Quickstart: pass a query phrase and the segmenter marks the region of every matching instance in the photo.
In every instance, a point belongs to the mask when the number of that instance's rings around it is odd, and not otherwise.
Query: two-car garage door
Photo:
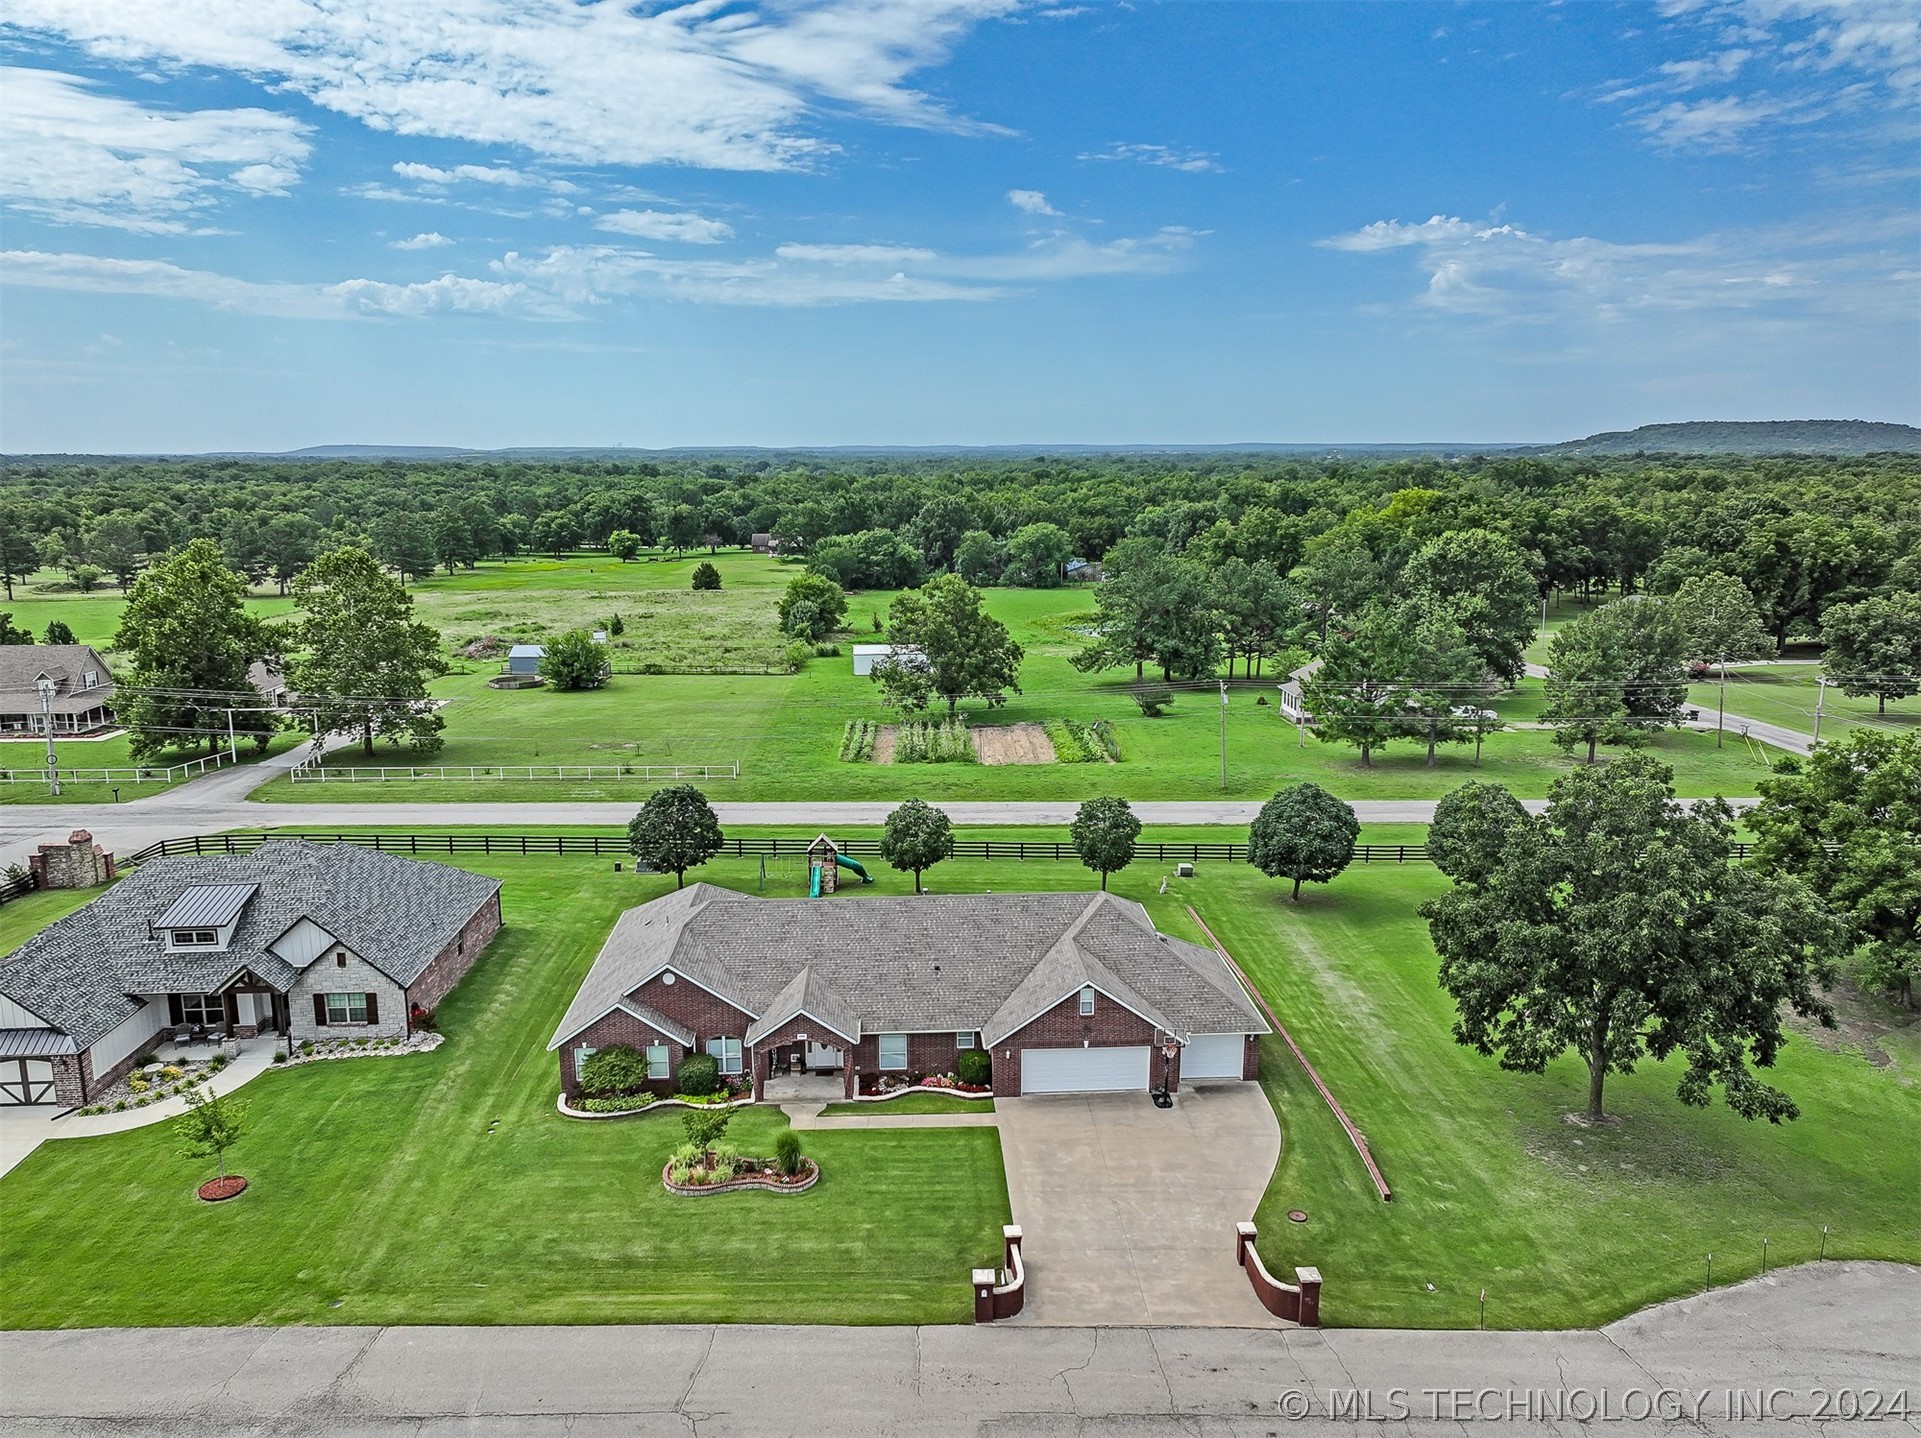
[[[1029,1094],[1144,1090],[1149,1086],[1150,1046],[1127,1047],[1049,1048],[1025,1048],[1021,1050],[1021,1092]]]

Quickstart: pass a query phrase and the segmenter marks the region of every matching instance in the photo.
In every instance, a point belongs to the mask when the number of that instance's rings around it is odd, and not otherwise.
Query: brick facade
[[[769,1069],[769,1060],[782,1048],[793,1054],[809,1041],[843,1050],[843,1091],[849,1096],[853,1095],[852,1071],[847,1061],[848,1042],[818,1020],[803,1013],[786,1022],[756,1041],[751,1052],[747,1057],[754,1083],[755,1098],[760,1098]]]
[[[1160,1030],[1106,995],[1096,992],[1093,1015],[1080,1015],[1078,991],[995,1045],[992,1051],[994,1093],[998,1096],[1018,1096],[1021,1092],[1021,1052],[1023,1048],[1125,1047],[1160,1043],[1164,1037]],[[1178,1058],[1170,1075],[1170,1089],[1178,1089]],[[1158,1055],[1150,1066],[1151,1081],[1158,1083]]]
[[[75,829],[65,844],[41,844],[35,853],[29,856],[29,870],[38,889],[98,887],[109,882],[115,877],[114,857],[93,841],[91,833],[84,829]]]
[[[886,1074],[904,1080],[931,1075],[946,1075],[954,1072],[960,1050],[957,1041],[957,1030],[945,1030],[926,1033],[908,1033],[907,1038],[907,1061],[905,1069],[881,1070],[879,1063],[879,1034],[865,1034],[855,1051],[853,1081],[856,1091],[869,1081]],[[979,1032],[974,1031],[975,1043],[979,1045]]]
[[[581,1093],[576,1055],[579,1048],[586,1047],[598,1050],[621,1044],[641,1052],[650,1045],[664,1043],[668,1046],[670,1075],[677,1075],[680,1064],[689,1050],[676,1040],[643,1023],[624,1010],[618,1010],[600,1019],[565,1044],[559,1052],[562,1089],[571,1099]],[[651,1092],[671,1093],[675,1086],[672,1077],[666,1080],[652,1081],[646,1086]]]
[[[500,895],[497,889],[465,924],[455,939],[438,954],[406,990],[408,1012],[415,1007],[432,1011],[467,973],[481,953],[487,948],[502,926]]]
[[[710,1038],[724,1036],[743,1039],[755,1017],[684,977],[668,983],[664,974],[648,981],[629,996],[693,1031],[698,1046]]]
[[[1241,1078],[1245,1081],[1258,1080],[1260,1067],[1260,1034],[1246,1034],[1244,1038],[1243,1061]]]

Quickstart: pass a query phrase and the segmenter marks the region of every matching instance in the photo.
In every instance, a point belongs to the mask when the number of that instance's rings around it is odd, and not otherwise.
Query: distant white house
[[[516,644],[510,649],[504,673],[512,675],[538,676],[541,661],[547,656],[545,646],[536,644]]]
[[[852,647],[854,672],[855,676],[870,676],[876,664],[898,656],[905,660],[921,660],[920,651],[910,646],[896,646],[888,644],[857,644]]]

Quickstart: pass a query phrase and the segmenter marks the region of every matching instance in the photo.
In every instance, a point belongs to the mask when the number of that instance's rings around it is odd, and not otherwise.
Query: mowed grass
[[[1921,1027],[1882,1037],[1885,1068],[1797,1033],[1770,1075],[1801,1104],[1802,1118],[1779,1127],[1742,1121],[1721,1102],[1694,1110],[1674,1097],[1679,1064],[1644,1064],[1633,1076],[1609,1078],[1605,1104],[1620,1126],[1589,1129],[1564,1120],[1585,1105],[1585,1067],[1567,1056],[1539,1077],[1509,1073],[1451,1040],[1452,1002],[1436,983],[1437,961],[1415,906],[1447,882],[1427,865],[1355,869],[1293,906],[1259,878],[1213,865],[1196,884],[1196,907],[1261,988],[1368,1141],[1395,1194],[1383,1204],[1346,1137],[1279,1039],[1263,1044],[1263,1080],[1283,1122],[1284,1156],[1256,1218],[1269,1267],[1316,1263],[1327,1276],[1324,1316],[1337,1325],[1473,1326],[1482,1287],[1491,1328],[1588,1326],[1700,1287],[1711,1251],[1716,1284],[1756,1273],[1768,1238],[1773,1266],[1815,1258],[1829,1224],[1828,1256],[1921,1260],[1915,1193],[1921,1192],[1921,1149],[1903,1139],[1921,1122]],[[1305,1227],[1285,1220],[1295,1207],[1310,1213]]]
[[[8,779],[0,784],[0,804],[109,803],[131,800],[159,792],[199,775],[186,773],[169,780],[160,777],[169,767],[208,757],[204,745],[166,752],[137,763],[131,753],[129,737],[123,733],[97,739],[55,738],[55,750],[63,771],[60,796],[51,796],[45,779],[45,739],[0,739],[0,775]],[[272,735],[266,754],[279,754],[304,742],[298,733],[283,732]],[[244,739],[239,746],[242,765],[252,763],[264,756]],[[136,768],[154,777],[135,779]],[[81,778],[68,777],[67,770],[77,771]],[[91,771],[114,771],[102,777]]]
[[[341,1062],[263,1074],[244,1091],[251,1119],[231,1165],[254,1183],[241,1199],[214,1207],[193,1196],[209,1165],[180,1158],[167,1126],[46,1144],[0,1183],[0,1324],[10,1327],[275,1323],[771,1321],[869,1324],[965,1321],[971,1311],[968,1270],[994,1261],[1008,1209],[996,1131],[987,1128],[805,1134],[804,1145],[822,1166],[821,1184],[800,1198],[745,1194],[688,1200],[665,1194],[658,1173],[683,1131],[675,1115],[584,1123],[555,1114],[556,1064],[544,1045],[616,914],[664,885],[582,860],[500,861],[508,927],[440,1012],[450,1041],[430,1056]],[[768,1152],[785,1117],[772,1109],[738,1115],[728,1137],[745,1152]],[[51,919],[51,904],[25,916]]]
[[[1921,696],[1889,702],[1886,714],[1878,713],[1875,698],[1848,696],[1831,682],[1822,696],[1818,681],[1824,670],[1816,663],[1730,668],[1726,681],[1726,708],[1729,713],[1774,724],[1813,735],[1816,704],[1822,709],[1821,738],[1836,740],[1857,727],[1879,728],[1897,734],[1921,728]],[[1710,677],[1709,681],[1690,686],[1689,699],[1707,717],[1716,713],[1720,686]],[[1729,725],[1729,738],[1738,734],[1738,728]]]
[[[972,1100],[941,1094],[916,1092],[882,1102],[845,1102],[828,1104],[821,1111],[822,1117],[873,1117],[887,1115],[938,1115],[976,1113],[987,1114],[996,1111],[992,1098]]]
[[[271,1072],[250,1086],[255,1123],[234,1161],[257,1185],[237,1203],[210,1210],[190,1198],[204,1167],[175,1159],[163,1129],[46,1145],[0,1185],[0,1317],[7,1324],[450,1321],[962,1321],[967,1267],[990,1262],[1006,1198],[992,1129],[813,1131],[803,1137],[827,1175],[805,1201],[742,1197],[668,1203],[655,1177],[680,1128],[671,1116],[580,1124],[553,1115],[554,1064],[543,1046],[615,912],[662,887],[586,858],[492,861],[506,878],[509,930],[444,1010],[453,1040],[435,1055]],[[1145,903],[1165,932],[1200,939],[1184,908],[1192,903],[1248,970],[1368,1138],[1396,1193],[1383,1205],[1338,1126],[1278,1038],[1263,1045],[1263,1082],[1283,1125],[1283,1157],[1256,1218],[1271,1268],[1316,1263],[1327,1277],[1324,1315],[1338,1325],[1471,1326],[1485,1286],[1490,1327],[1590,1325],[1698,1287],[1711,1250],[1717,1283],[1755,1272],[1766,1236],[1776,1264],[1814,1258],[1828,1223],[1830,1256],[1921,1261],[1914,1206],[1921,1156],[1905,1139],[1921,1118],[1921,1028],[1880,1036],[1885,1067],[1797,1034],[1772,1077],[1802,1104],[1802,1119],[1777,1128],[1679,1104],[1671,1065],[1609,1081],[1608,1106],[1622,1126],[1592,1131],[1562,1121],[1585,1100],[1584,1070],[1568,1058],[1541,1076],[1509,1075],[1450,1039],[1451,1012],[1415,905],[1446,882],[1424,864],[1357,866],[1298,905],[1245,864],[1203,863],[1188,881],[1146,860],[1115,877],[1114,891]],[[953,861],[930,872],[936,891],[1088,889],[1092,876],[1072,862]],[[51,894],[0,908],[0,940],[63,913],[72,896]],[[705,866],[697,877],[752,892],[759,864],[733,859]],[[779,1115],[747,1113],[734,1126],[743,1149],[768,1144]],[[865,859],[877,882],[847,895],[911,894],[912,878]],[[1238,833],[1193,829],[1181,837],[1229,839]]]
[[[914,792],[931,799],[1066,799],[1120,792],[1138,799],[1257,797],[1308,778],[1350,798],[1432,798],[1472,778],[1495,779],[1536,797],[1573,764],[1543,731],[1512,731],[1489,737],[1477,768],[1471,746],[1445,747],[1432,768],[1418,745],[1390,744],[1367,766],[1347,747],[1301,737],[1275,704],[1282,673],[1231,683],[1226,711],[1226,780],[1221,779],[1222,704],[1213,685],[1185,690],[1162,718],[1144,719],[1131,697],[1132,671],[1086,676],[1070,666],[1093,616],[1093,594],[1084,588],[987,591],[987,604],[1026,650],[1021,692],[999,709],[965,706],[974,724],[1107,720],[1117,736],[1123,763],[1025,766],[849,764],[837,758],[844,725],[853,718],[891,719],[873,682],[852,672],[851,644],[873,638],[872,617],[885,616],[891,593],[854,594],[838,657],[812,659],[795,675],[616,675],[605,689],[582,693],[488,689],[496,663],[465,663],[434,686],[446,703],[446,747],[420,765],[489,768],[514,765],[741,764],[741,780],[716,784],[714,797],[734,800],[883,799]],[[618,608],[629,621],[617,664],[642,664],[655,646],[672,653],[683,625],[671,605],[639,620],[669,589],[684,588],[696,559],[622,565],[580,560],[499,565],[415,586],[422,612],[460,614],[464,604],[532,604],[517,585],[554,584],[578,623],[598,622]],[[356,801],[640,799],[655,786],[641,779],[607,776],[589,780],[414,779],[352,785]],[[1767,760],[1745,750],[1716,750],[1711,737],[1672,732],[1655,738],[1652,749],[1675,767],[1681,793],[1751,794]],[[723,553],[713,560],[724,576],[721,604],[763,605],[770,629],[777,592],[797,571],[765,557]],[[285,803],[338,799],[346,786],[277,780],[257,796]],[[1538,685],[1531,683],[1499,705],[1510,719],[1530,719],[1539,711]],[[383,747],[372,761],[340,751],[336,765],[413,766],[405,751]],[[446,630],[450,642],[472,637],[465,627]]]

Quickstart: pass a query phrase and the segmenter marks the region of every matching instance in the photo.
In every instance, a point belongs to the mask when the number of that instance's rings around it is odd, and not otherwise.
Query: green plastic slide
[[[822,866],[814,863],[810,868],[810,897],[817,898],[821,896],[822,888]]]
[[[863,883],[870,884],[875,882],[861,863],[838,854],[835,856],[837,865],[851,871],[859,876]]]

